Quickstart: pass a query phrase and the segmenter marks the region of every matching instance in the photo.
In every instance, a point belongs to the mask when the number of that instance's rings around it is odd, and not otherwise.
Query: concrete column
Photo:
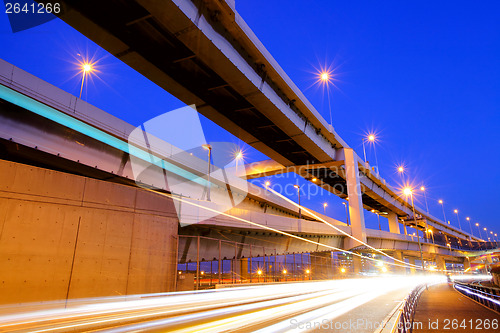
[[[470,263],[470,259],[467,257],[465,257],[463,261],[464,268],[464,272],[465,271],[469,272],[471,267]]]
[[[249,282],[250,278],[248,264],[248,258],[243,258],[239,260],[240,264],[240,272],[241,280],[248,280]]]
[[[405,267],[397,266],[390,266],[392,267],[391,270],[395,273],[399,274],[403,274],[406,272],[406,268]],[[392,254],[393,257],[399,260],[403,261],[403,252],[401,251],[397,251]],[[394,261],[394,263],[399,265],[403,265],[403,263],[396,261]]]
[[[389,225],[389,229],[391,233],[401,234],[399,225],[398,218],[397,214],[393,212],[389,212],[387,216],[388,221]]]
[[[353,272],[356,276],[358,274],[362,271],[362,267],[361,258],[359,256],[353,256],[353,262],[352,260],[353,266]]]
[[[351,148],[344,148],[343,151],[344,157],[346,184],[347,182],[347,189],[349,200],[349,215],[351,224],[352,236],[366,243],[366,236],[365,223],[364,219],[362,197],[357,160],[357,156]],[[345,245],[348,250],[361,245],[359,242],[347,237]]]
[[[414,265],[416,264],[415,262],[415,258],[409,257],[411,258],[408,258],[409,263],[410,265]],[[415,266],[411,266],[410,268],[410,272],[411,274],[415,274],[416,272],[416,268]]]
[[[436,263],[437,269],[440,271],[442,271],[446,270],[446,264],[444,258],[441,256],[436,256],[435,261],[436,259]]]

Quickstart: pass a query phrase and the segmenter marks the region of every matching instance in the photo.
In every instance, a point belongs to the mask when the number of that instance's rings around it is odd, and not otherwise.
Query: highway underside
[[[35,304],[7,306],[0,309],[0,331],[5,332],[166,332],[281,332],[290,331],[373,332],[410,290],[424,281],[431,282],[437,278],[384,276],[371,278],[258,285],[193,292],[183,292],[127,296],[76,300],[68,302],[53,302],[41,305]]]

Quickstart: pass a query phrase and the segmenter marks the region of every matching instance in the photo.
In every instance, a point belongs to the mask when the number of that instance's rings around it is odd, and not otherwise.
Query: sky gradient
[[[426,185],[430,212],[440,219],[443,215],[437,200],[443,199],[448,220],[457,225],[453,209],[459,210],[463,228],[468,231],[465,216],[496,232],[500,232],[496,209],[499,205],[500,196],[497,189],[500,178],[495,166],[500,165],[500,94],[500,2],[443,1],[438,3],[415,1],[374,2],[368,1],[241,1],[237,1],[237,10],[285,71],[326,120],[330,120],[327,97],[315,83],[318,69],[322,67],[335,68],[335,86],[330,89],[334,129],[362,157],[362,138],[369,132],[374,132],[378,140],[376,150],[381,176],[394,186],[401,182],[395,168],[402,163],[406,166],[408,178],[416,185]],[[80,82],[77,64],[82,55],[96,56],[100,77],[86,87],[82,98],[102,109],[136,125],[164,112],[184,106],[181,102],[122,63],[58,19],[25,31],[12,34],[6,14],[0,13],[0,57],[69,92],[78,95]],[[322,212],[322,203],[329,202],[327,214],[340,220],[346,219],[339,198],[325,194],[302,200],[305,205]],[[209,141],[229,141],[245,145],[207,120],[203,120]],[[265,156],[245,147],[247,161],[260,160]],[[366,211],[367,227],[378,228],[377,219]],[[372,146],[367,152],[370,163],[375,164]],[[303,183],[294,177],[276,182]],[[417,200],[421,206],[426,206],[420,195]]]

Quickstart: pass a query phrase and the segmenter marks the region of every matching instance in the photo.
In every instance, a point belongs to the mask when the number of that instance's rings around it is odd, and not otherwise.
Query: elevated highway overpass
[[[392,230],[398,232],[398,219],[412,220],[412,213],[408,203],[401,197],[399,191],[389,186],[383,178],[362,161],[323,118],[275,61],[237,12],[233,1],[193,1],[185,0],[163,1],[109,1],[105,3],[90,1],[63,1],[66,5],[62,19],[115,56],[187,104],[194,104],[199,112],[269,157],[283,169],[293,168],[306,180],[317,179],[316,184],[341,197],[350,199],[350,215],[356,237],[364,240],[366,236],[362,208],[387,214]],[[416,211],[420,221],[418,228],[433,227],[447,235],[464,240],[478,240],[475,236],[451,226],[417,207]],[[358,183],[361,187],[361,194],[356,190]],[[351,247],[360,245],[353,241]],[[118,5],[121,12],[115,12]]]
[[[135,187],[143,187],[147,193],[150,187],[160,193],[168,193],[159,185],[143,183],[134,178],[128,148],[124,148],[111,139],[125,143],[135,127],[39,79],[4,61],[0,61],[0,75],[1,119],[0,126],[1,158],[10,162],[2,162],[3,175],[10,179],[3,191],[3,199],[16,200],[21,207],[28,201],[51,203],[72,195],[62,193],[58,188],[59,182],[80,183],[81,176],[100,182],[105,189],[108,183],[114,183]],[[247,193],[245,199],[227,212],[230,216],[218,215],[201,222],[181,228],[177,231],[178,217],[171,204],[163,205],[160,201],[171,202],[170,198],[151,200],[162,206],[161,210],[169,220],[169,235],[179,238],[179,257],[186,262],[195,261],[196,243],[185,243],[183,235],[219,238],[229,242],[254,246],[253,255],[268,256],[291,253],[313,253],[330,252],[333,248],[346,249],[346,234],[353,235],[352,226],[315,212],[304,211],[303,218],[299,220],[296,207],[289,202],[243,180],[247,188],[241,184],[231,190],[236,193],[245,189]],[[400,259],[408,258],[413,264],[419,256],[417,237],[410,235],[366,229],[366,244],[374,248],[383,250]],[[434,241],[422,240],[423,259],[433,263],[438,257],[449,262],[462,263],[469,256],[485,254],[486,248],[468,248],[466,243],[462,249],[455,242],[449,246],[438,240]],[[162,155],[168,148],[162,146],[157,151],[157,156],[202,177],[207,162],[190,155],[193,161],[177,160],[179,155],[173,154]],[[233,249],[226,248],[217,253],[217,248],[205,247],[203,258],[227,257],[248,258],[252,254],[243,252],[235,255]],[[125,193],[121,186],[103,192],[104,197],[96,202],[101,208],[118,200],[110,192]],[[214,194],[225,191],[224,180],[216,175],[212,178]],[[37,179],[36,185],[25,188],[19,182],[26,173]],[[296,235],[313,242],[309,243],[282,236],[280,232]],[[361,246],[356,249],[365,253],[377,254],[370,248]],[[17,221],[7,218],[3,224],[13,226]],[[320,221],[318,217],[335,226],[336,230]],[[250,224],[235,220],[234,217],[255,223]],[[119,209],[127,209],[127,202],[122,202]],[[142,142],[136,142],[138,148],[146,149],[151,147],[141,146]],[[25,164],[39,167],[33,169]],[[48,175],[46,169],[54,171]]]

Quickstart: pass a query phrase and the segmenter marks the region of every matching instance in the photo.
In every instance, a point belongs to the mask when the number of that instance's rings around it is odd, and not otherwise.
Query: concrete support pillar
[[[446,269],[446,264],[444,258],[441,256],[436,256],[435,261],[436,259],[436,266],[438,271],[445,271]]]
[[[362,271],[362,265],[361,258],[358,256],[353,256],[353,262],[352,260],[353,266],[353,274],[357,275],[358,274]]]
[[[411,258],[408,258],[409,263],[410,265],[414,265],[416,264],[415,262],[415,258],[409,257]],[[415,266],[411,266],[410,268],[410,272],[411,274],[415,274],[416,272],[416,268]]]
[[[486,262],[489,266],[490,265],[493,263],[492,257],[491,255],[487,255],[486,258]]]
[[[399,274],[403,274],[406,272],[406,268],[405,267],[397,266],[390,266],[392,267],[391,269],[394,273]],[[402,251],[397,251],[392,254],[392,256],[396,259],[403,261],[403,255]],[[396,261],[394,261],[394,263],[400,265],[404,265],[403,263]]]
[[[315,252],[311,254],[311,275],[313,280],[332,279],[334,275],[333,262],[331,256],[331,252]]]
[[[343,150],[345,169],[345,174],[347,186],[347,190],[349,199],[349,216],[351,224],[352,235],[356,238],[366,243],[366,236],[365,223],[364,219],[362,197],[357,160],[357,156],[351,148],[344,148]],[[351,249],[362,244],[348,237],[345,244],[347,249]]]
[[[401,234],[399,225],[398,218],[397,214],[393,212],[389,212],[387,216],[388,221],[389,225],[389,229],[391,233]]]
[[[469,272],[471,267],[470,263],[470,259],[467,257],[466,256],[463,260],[464,270],[465,271]]]
[[[243,258],[239,260],[240,262],[240,272],[241,280],[250,280],[249,270],[248,263],[248,258]]]

